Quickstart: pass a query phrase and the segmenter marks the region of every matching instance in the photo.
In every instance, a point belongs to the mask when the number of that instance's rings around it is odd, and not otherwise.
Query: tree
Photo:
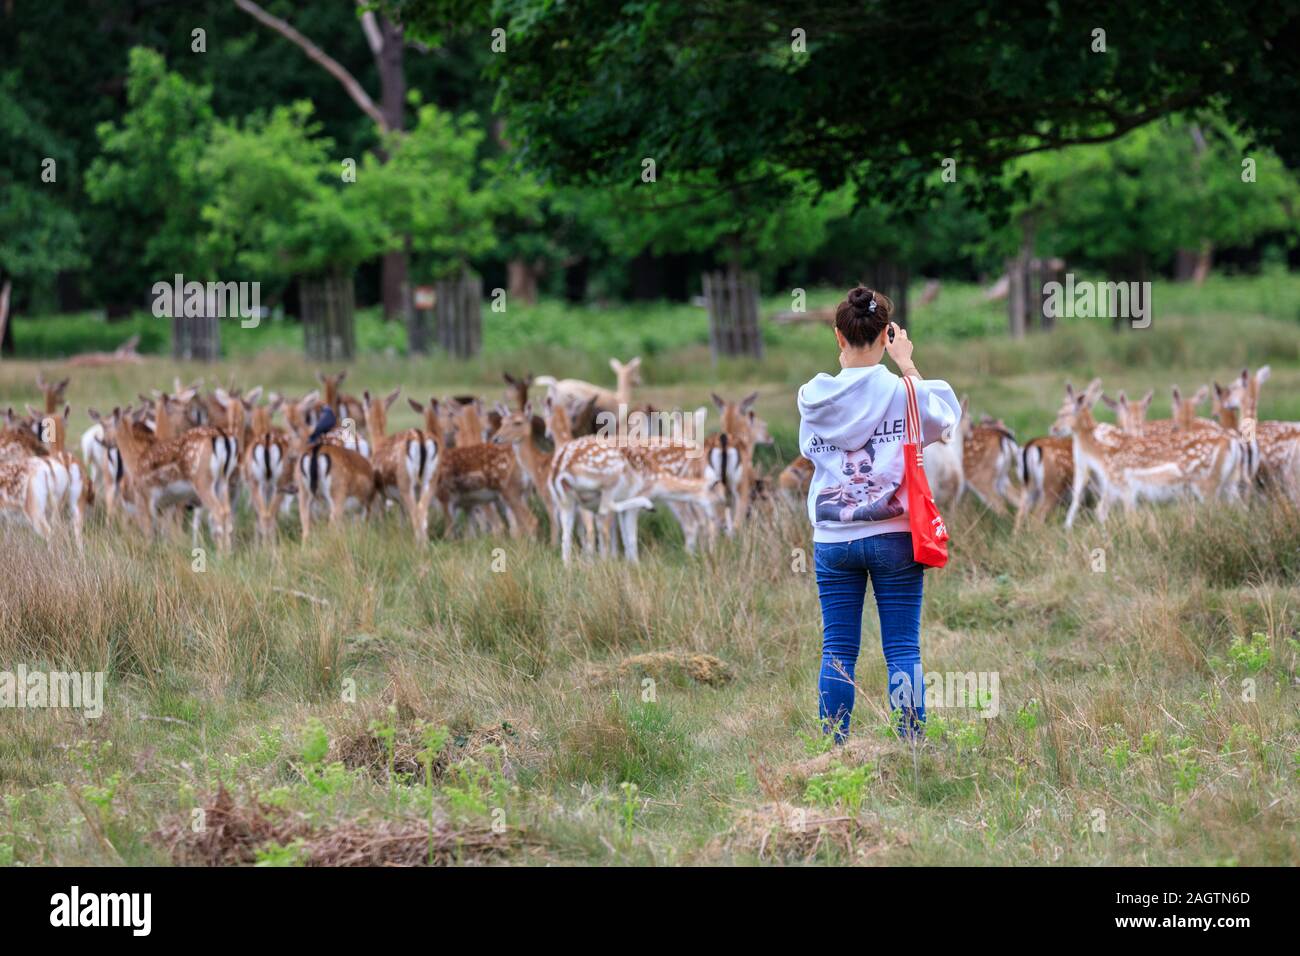
[[[994,8],[976,0],[921,0],[908,4],[832,4],[787,0],[765,3],[670,0],[649,4],[499,0],[490,20],[508,36],[508,55],[491,59],[501,107],[527,146],[527,162],[564,183],[624,183],[648,156],[679,177],[708,174],[724,187],[779,175],[772,160],[833,190],[854,176],[864,196],[889,196],[894,204],[919,203],[934,189],[929,173],[951,156],[962,173],[984,171],[987,191],[973,198],[1003,215],[1008,201],[995,174],[1010,159],[1076,144],[1107,142],[1161,117],[1215,102],[1290,165],[1300,165],[1300,11],[1285,0],[1265,0],[1246,9],[1212,0],[1163,0],[1096,5],[1017,3]],[[442,21],[453,4],[439,0],[394,0],[413,35]]]
[[[51,281],[60,271],[82,265],[81,232],[64,196],[70,176],[69,153],[55,135],[18,100],[18,76],[13,73],[0,74],[0,154],[7,162],[0,166],[0,352],[13,354],[11,312],[13,308],[15,283],[29,286]],[[51,169],[55,179],[47,180]],[[30,287],[18,291],[30,293]]]

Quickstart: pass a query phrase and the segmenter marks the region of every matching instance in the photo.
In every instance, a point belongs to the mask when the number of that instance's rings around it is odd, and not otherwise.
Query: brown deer
[[[348,419],[360,424],[364,419],[365,408],[361,401],[351,395],[343,394],[338,391],[349,373],[345,370],[335,375],[327,375],[318,371],[316,376],[323,392],[323,404],[333,409],[341,426]]]
[[[138,516],[146,533],[151,535],[161,507],[187,504],[195,500],[208,515],[211,531],[219,549],[228,551],[233,545],[233,516],[230,497],[231,481],[238,468],[238,445],[232,437],[220,429],[209,426],[194,428],[177,437],[147,445],[141,440],[120,408],[115,408],[111,419],[102,419],[92,411],[91,416],[104,424],[105,440],[116,446],[136,499]],[[199,515],[196,511],[194,528],[196,534]]]
[[[273,541],[277,532],[277,516],[285,499],[287,479],[294,474],[294,441],[289,432],[272,424],[272,418],[284,401],[279,395],[270,395],[267,405],[257,405],[252,408],[249,426],[249,440],[242,457],[241,474],[248,487],[255,516],[256,536],[263,541]]]
[[[378,501],[382,500],[383,490],[380,478],[369,460],[357,452],[343,446],[322,443],[304,449],[297,462],[297,494],[303,545],[310,536],[313,509],[318,503],[327,506],[330,525],[337,525],[348,511],[360,511],[364,519],[369,516]]]
[[[504,410],[501,424],[491,440],[496,444],[513,447],[515,456],[529,483],[536,490],[550,521],[552,545],[559,544],[559,524],[556,517],[549,483],[553,452],[544,451],[537,442],[545,435],[546,426],[539,418],[533,415],[531,402],[525,402],[520,410],[512,412]]]
[[[65,393],[71,378],[65,378],[58,382],[50,383],[45,380],[43,374],[38,372],[36,379],[36,386],[42,392],[44,401],[43,410],[46,415],[54,414],[64,402]]]
[[[579,507],[596,511],[599,516],[615,515],[619,524],[625,558],[632,562],[638,561],[637,518],[639,510],[651,508],[655,500],[672,501],[692,505],[709,514],[725,502],[725,493],[720,481],[707,470],[703,478],[690,478],[675,474],[665,461],[664,443],[627,443],[598,436],[584,436],[572,440],[557,450],[552,469],[551,488],[561,525],[561,549],[564,563],[571,563],[574,523]],[[682,444],[681,457],[685,457],[687,450]]]
[[[525,494],[526,472],[514,450],[499,443],[462,443],[469,438],[463,424],[456,429],[460,438],[454,446],[444,447],[439,455],[433,481],[434,492],[450,529],[461,510],[472,513],[479,506],[490,505],[503,515],[513,536],[518,536],[521,531],[531,536],[536,530],[537,521],[528,506]],[[444,404],[432,399],[427,407],[413,402],[411,406],[424,414],[427,428],[444,436],[448,427]]]
[[[778,485],[782,492],[795,499],[803,500],[807,498],[815,468],[812,462],[800,454],[782,471],[778,478]]]
[[[372,459],[378,481],[387,497],[400,502],[410,520],[417,543],[424,546],[428,539],[428,510],[432,494],[432,482],[437,463],[439,448],[436,440],[417,429],[407,429],[392,435],[387,435],[387,413],[400,394],[400,386],[386,397],[372,396],[368,390],[363,393],[366,424],[372,450]]]
[[[721,481],[726,493],[730,496],[731,506],[724,511],[727,534],[733,534],[747,517],[757,475],[753,463],[754,448],[758,444],[770,443],[766,422],[757,416],[753,409],[759,393],[753,392],[737,403],[728,402],[716,394],[711,394],[711,399],[721,415],[721,432],[705,441],[705,451],[709,465]]]
[[[1075,471],[1072,487],[1073,498],[1065,525],[1071,528],[1083,497],[1084,486],[1091,480],[1098,493],[1097,518],[1104,523],[1112,503],[1119,500],[1131,512],[1139,500],[1165,500],[1190,494],[1202,500],[1214,497],[1236,498],[1246,452],[1240,439],[1226,432],[1212,433],[1199,430],[1174,432],[1160,436],[1136,436],[1118,432],[1113,441],[1105,444],[1096,438],[1097,425],[1090,410],[1099,397],[1099,383],[1094,383],[1082,395],[1074,396],[1072,407],[1066,410],[1065,423],[1072,433]]]
[[[1012,486],[1012,474],[1021,460],[1021,454],[1013,432],[999,420],[983,418],[978,425],[972,424],[967,416],[957,426],[964,432],[961,442],[963,487],[970,489],[988,508],[998,514],[1006,513],[1004,501],[1019,506],[1019,498]]]
[[[557,380],[551,376],[540,376],[535,379],[535,384],[550,389],[550,396],[563,403],[577,434],[583,434],[578,429],[583,408],[594,400],[597,411],[618,415],[620,405],[631,408],[631,388],[641,383],[640,369],[641,357],[635,357],[625,364],[611,357],[609,365],[616,375],[617,383],[616,391],[612,391],[585,381],[576,379]]]
[[[1288,496],[1293,503],[1300,506],[1300,422],[1290,421],[1258,420],[1258,403],[1260,388],[1271,376],[1271,366],[1261,366],[1252,377],[1246,368],[1227,390],[1223,389],[1216,383],[1216,412],[1222,425],[1241,434],[1251,453],[1249,472],[1252,483],[1257,480],[1262,487],[1275,489]]]

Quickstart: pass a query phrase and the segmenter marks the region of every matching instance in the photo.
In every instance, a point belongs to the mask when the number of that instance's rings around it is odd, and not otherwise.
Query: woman
[[[866,585],[870,578],[876,602],[889,681],[889,698],[900,735],[918,734],[926,717],[920,654],[920,618],[924,566],[915,561],[907,513],[907,495],[902,486],[907,391],[900,378],[879,363],[887,352],[903,374],[915,378],[924,445],[935,441],[960,419],[960,404],[947,382],[922,380],[912,360],[913,347],[906,332],[890,321],[892,303],[886,296],[859,285],[836,309],[835,330],[842,369],[838,375],[820,374],[799,389],[800,450],[815,466],[807,503],[814,528],[815,565],[823,620],[823,653],[819,684],[819,712],[825,731],[834,733],[837,744],[846,740],[854,699],[854,671],[859,650]]]

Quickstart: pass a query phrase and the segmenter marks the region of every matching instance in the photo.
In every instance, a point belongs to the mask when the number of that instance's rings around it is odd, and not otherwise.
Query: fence
[[[759,321],[759,284],[756,274],[727,271],[702,274],[703,292],[710,320],[710,346],[713,359],[716,363],[719,356],[748,356],[762,358],[764,349]]]
[[[482,278],[467,270],[456,276],[435,282],[435,301],[434,306],[435,330],[438,345],[457,358],[468,358],[478,354],[482,345]]]
[[[299,282],[300,302],[304,330],[306,353],[311,359],[322,362],[350,360],[355,356],[355,306],[353,277],[350,273],[320,277],[302,277]]]
[[[1021,255],[1008,260],[1008,312],[1010,335],[1019,339],[1037,323],[1042,330],[1049,330],[1054,327],[1055,317],[1045,312],[1043,306],[1047,294],[1044,290],[1045,284],[1055,281],[1063,284],[1065,280],[1065,262],[1059,258],[1043,258]]]

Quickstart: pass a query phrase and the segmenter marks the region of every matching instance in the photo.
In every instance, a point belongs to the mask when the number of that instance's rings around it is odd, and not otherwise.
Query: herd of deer
[[[613,392],[579,380],[505,376],[509,399],[490,408],[475,395],[409,403],[424,425],[389,433],[387,415],[401,392],[356,397],[340,391],[347,373],[317,376],[321,387],[296,400],[255,388],[245,393],[221,388],[205,393],[196,385],[140,396],[141,404],[102,415],[91,408],[79,458],[65,447],[67,379],[52,383],[38,376],[45,406],[20,417],[10,408],[0,436],[0,513],[21,516],[44,538],[67,515],[80,549],[85,511],[100,499],[108,521],[135,521],[147,535],[190,512],[196,545],[204,516],[218,550],[232,549],[238,499],[246,490],[258,541],[274,541],[281,513],[296,507],[304,543],[315,520],[401,509],[418,543],[427,542],[429,510],[436,499],[451,534],[461,527],[533,535],[539,526],[529,496],[539,498],[567,563],[580,528],[584,550],[610,555],[620,539],[626,558],[636,561],[638,513],[662,502],[680,523],[689,549],[744,521],[754,485],[753,446],[768,441],[765,423],[752,411],[756,394],[734,403],[713,395],[724,429],[701,443],[685,434],[654,434],[632,440],[596,426],[603,412],[627,420],[632,387],[639,382],[639,358],[625,364],[612,360],[619,387]],[[325,407],[334,411],[337,428],[317,427]],[[544,400],[535,404],[529,394],[534,383],[548,389]],[[707,410],[700,408],[693,418],[701,426]],[[272,422],[282,411],[284,427]]]
[[[1266,365],[1252,375],[1245,369],[1227,386],[1203,386],[1186,398],[1176,385],[1172,390],[1172,418],[1147,422],[1146,416],[1153,392],[1134,402],[1121,391],[1115,399],[1103,395],[1099,378],[1080,393],[1067,384],[1065,397],[1049,434],[1018,446],[1012,433],[1001,422],[985,418],[977,425],[968,420],[964,401],[961,428],[925,450],[925,466],[939,504],[954,503],[967,488],[993,510],[1001,512],[1008,501],[1017,507],[1016,527],[1029,517],[1041,519],[1057,505],[1068,505],[1064,524],[1071,528],[1081,507],[1090,499],[1101,522],[1117,502],[1131,511],[1142,501],[1159,501],[1187,497],[1204,500],[1240,501],[1256,487],[1277,491],[1300,507],[1300,422],[1259,421],[1256,416],[1260,387],[1271,375]],[[1099,399],[1115,412],[1117,423],[1097,422],[1091,412]],[[1211,397],[1214,419],[1197,417],[1197,408]]]
[[[135,521],[147,535],[190,512],[196,544],[204,515],[219,551],[233,548],[236,505],[246,489],[258,541],[275,540],[281,513],[296,507],[304,543],[314,520],[400,509],[419,544],[427,543],[429,510],[436,499],[450,535],[460,529],[534,535],[539,527],[529,497],[538,498],[567,564],[580,532],[583,551],[636,559],[639,512],[663,503],[680,525],[689,551],[741,526],[765,483],[754,466],[754,446],[770,442],[766,424],[753,410],[757,392],[735,403],[713,395],[722,428],[704,440],[683,433],[611,434],[597,422],[627,421],[641,362],[624,363],[610,360],[619,384],[614,392],[577,379],[505,375],[508,399],[489,408],[475,395],[408,402],[424,424],[389,434],[387,416],[401,391],[357,397],[339,391],[347,373],[317,376],[321,387],[295,400],[261,389],[202,392],[198,384],[140,397],[142,404],[101,415],[93,410],[77,456],[65,448],[68,379],[51,383],[37,376],[45,405],[21,417],[10,408],[0,436],[0,514],[21,516],[44,538],[67,516],[79,549],[85,512],[100,498],[108,521]],[[1016,526],[1028,517],[1043,518],[1054,505],[1068,503],[1067,527],[1090,496],[1102,522],[1112,506],[1182,496],[1238,500],[1258,483],[1279,489],[1300,505],[1300,423],[1256,421],[1259,389],[1270,373],[1266,366],[1213,391],[1215,421],[1197,417],[1196,409],[1211,394],[1207,385],[1186,399],[1175,387],[1172,419],[1146,422],[1151,393],[1139,401],[1102,396],[1098,379],[1078,394],[1070,386],[1051,433],[1020,446],[1000,420],[971,421],[964,400],[960,425],[924,452],[926,469],[940,505],[954,504],[968,489],[994,511],[1017,506]],[[806,496],[813,467],[799,457],[780,474],[777,487],[794,501]],[[1116,412],[1117,424],[1095,422],[1091,409],[1101,398]],[[337,428],[316,427],[325,408],[335,411]],[[698,436],[707,409],[692,412]],[[545,399],[534,404],[532,386],[546,388]]]

